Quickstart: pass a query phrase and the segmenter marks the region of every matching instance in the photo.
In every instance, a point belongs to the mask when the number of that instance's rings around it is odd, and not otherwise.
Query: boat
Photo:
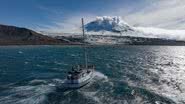
[[[88,62],[87,47],[87,43],[85,41],[86,37],[84,27],[84,21],[82,17],[81,22],[82,20],[82,25],[83,39],[84,43],[83,41],[84,57],[84,64],[82,65],[77,65],[72,67],[72,68],[68,73],[67,77],[64,83],[65,85],[65,87],[74,89],[83,87],[84,86],[91,82],[91,80],[92,80],[95,68],[95,66],[93,65],[89,65]]]

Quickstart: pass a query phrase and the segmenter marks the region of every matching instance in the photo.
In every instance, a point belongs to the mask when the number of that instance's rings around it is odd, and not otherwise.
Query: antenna
[[[85,33],[84,24],[84,20],[85,19],[81,18],[82,23],[82,27],[83,37],[85,41]]]
[[[84,26],[84,19],[83,18],[81,19],[82,23],[82,29],[83,35],[84,49],[84,56],[85,60],[84,58],[85,62],[85,67],[87,70],[88,66],[88,62],[86,48],[86,44],[85,40],[86,38]]]

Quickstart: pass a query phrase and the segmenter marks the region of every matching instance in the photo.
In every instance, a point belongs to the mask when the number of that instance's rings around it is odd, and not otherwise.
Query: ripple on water
[[[0,97],[0,104],[44,104],[47,100],[47,94],[55,90],[51,87],[47,85],[38,85],[36,86],[21,86],[12,88],[8,90],[5,90],[5,92],[9,95],[2,97]]]
[[[11,84],[12,82],[7,83],[10,87],[5,88],[0,85],[0,103],[5,104],[17,103],[18,104],[44,104],[49,103],[62,104],[71,103],[76,104],[76,102],[85,103],[89,101],[93,104],[101,103],[104,104],[145,104],[143,103],[152,104],[172,104],[175,102],[178,104],[183,104],[185,101],[185,68],[185,47],[168,47],[146,46],[103,47],[92,47],[89,55],[90,59],[89,61],[97,66],[93,81],[88,85],[77,91],[63,91],[57,89],[59,85],[65,81],[59,78],[64,77],[64,72],[74,63],[82,61],[79,54],[83,51],[78,47],[72,47],[68,48],[64,47],[57,47],[53,46],[45,47],[41,46],[35,47],[30,47],[0,48],[0,71],[1,72],[0,80],[5,81],[11,80],[16,82],[28,77],[34,77],[30,80],[27,80],[23,83]],[[20,50],[24,53],[19,52]]]

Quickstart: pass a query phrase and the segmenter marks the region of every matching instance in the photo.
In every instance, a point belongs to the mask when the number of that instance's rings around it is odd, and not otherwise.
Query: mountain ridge
[[[57,44],[61,44],[66,42],[64,41],[55,39],[45,35],[43,35],[32,30],[25,28],[13,26],[0,24],[0,45],[44,45]]]

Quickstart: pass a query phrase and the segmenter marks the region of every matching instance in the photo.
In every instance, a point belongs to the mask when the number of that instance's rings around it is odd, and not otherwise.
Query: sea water
[[[62,90],[59,83],[63,83],[68,71],[70,70],[73,65],[82,64],[84,63],[83,50],[80,46],[0,46],[0,104],[185,104],[185,47],[181,46],[92,46],[88,48],[88,60],[90,64],[94,64],[96,68],[92,82],[82,88],[74,90]]]

